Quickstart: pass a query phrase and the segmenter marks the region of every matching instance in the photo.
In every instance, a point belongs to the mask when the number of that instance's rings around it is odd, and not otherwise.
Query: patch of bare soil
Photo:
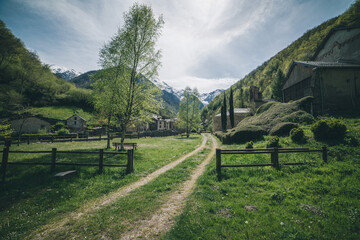
[[[213,144],[212,150],[205,160],[196,168],[192,174],[190,179],[184,183],[181,189],[177,191],[170,195],[167,201],[160,209],[147,219],[131,224],[134,226],[133,230],[126,233],[119,238],[125,240],[132,239],[158,239],[160,235],[166,232],[173,226],[174,222],[174,217],[180,214],[185,206],[187,197],[192,193],[196,185],[197,180],[204,172],[206,167],[209,163],[214,155],[217,144],[216,140],[211,136]]]
[[[173,168],[182,162],[189,157],[197,153],[205,148],[207,140],[207,134],[203,134],[203,141],[201,145],[193,151],[172,162],[135,182],[99,199],[86,204],[79,209],[78,211],[70,213],[63,217],[61,221],[46,225],[35,231],[25,239],[40,239],[47,238],[51,232],[59,230],[63,228],[72,220],[76,220],[82,217],[86,214],[93,212],[103,207],[112,203],[118,199],[127,195],[132,191],[146,184],[160,175],[165,172]]]

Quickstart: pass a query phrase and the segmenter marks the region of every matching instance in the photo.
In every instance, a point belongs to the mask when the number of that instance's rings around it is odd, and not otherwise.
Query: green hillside
[[[57,77],[51,72],[48,65],[42,64],[36,53],[27,50],[21,40],[15,37],[12,33],[6,26],[4,22],[0,20],[0,87],[2,90],[0,93],[0,112],[1,116],[5,116],[10,115],[16,111],[21,110],[28,109],[32,107],[38,107],[56,105],[66,105],[70,106],[74,105],[79,107],[92,108],[90,91],[76,88],[75,85]]]
[[[248,104],[249,94],[249,87],[252,85],[258,86],[263,93],[263,98],[270,98],[272,94],[271,85],[272,81],[279,69],[286,74],[293,60],[306,61],[311,60],[323,40],[333,27],[360,25],[360,1],[356,1],[344,14],[329,20],[314,28],[308,31],[301,37],[273,57],[251,72],[232,86],[234,93],[234,103],[235,107],[241,107],[241,88],[243,91],[242,98],[246,106]],[[219,112],[223,97],[223,94],[221,94],[213,99],[204,109],[203,115],[206,115],[206,119],[211,119],[214,114]],[[225,93],[228,99],[229,95],[230,89],[226,89]]]

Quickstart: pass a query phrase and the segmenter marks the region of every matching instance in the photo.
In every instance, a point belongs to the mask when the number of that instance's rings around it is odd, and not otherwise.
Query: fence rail
[[[278,169],[280,168],[279,159],[279,153],[304,153],[321,152],[323,161],[327,163],[327,153],[328,151],[326,145],[321,149],[296,148],[279,148],[257,149],[246,149],[232,150],[216,149],[216,169],[219,175],[221,172],[221,168],[228,167],[257,167],[272,166]],[[271,154],[271,163],[247,164],[228,164],[222,165],[221,161],[221,155],[225,155],[230,153],[231,155],[236,154],[244,155],[249,154]],[[307,164],[302,162],[298,162],[294,163],[283,163],[280,165],[302,165]]]
[[[58,151],[57,148],[54,148],[50,151],[21,151],[17,150],[11,152],[9,147],[5,147],[2,153],[2,160],[1,167],[2,181],[4,184],[7,169],[7,165],[50,165],[50,171],[54,172],[56,168],[56,165],[77,166],[99,166],[99,172],[103,172],[103,167],[126,167],[126,173],[132,173],[134,169],[133,166],[133,154],[134,150],[132,149],[127,150],[127,152],[104,152],[103,148],[98,151]],[[57,153],[74,154],[99,154],[99,163],[73,163],[57,162]],[[50,162],[9,162],[9,153],[50,153],[51,157]],[[104,155],[127,155],[127,164],[104,164]]]

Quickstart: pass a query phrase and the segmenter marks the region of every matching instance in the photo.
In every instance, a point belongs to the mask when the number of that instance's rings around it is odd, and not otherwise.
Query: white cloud
[[[321,14],[322,7],[327,5],[328,1],[320,1],[315,4],[311,1],[281,0],[266,1],[262,0],[187,0],[176,1],[162,0],[146,1],[142,0],[138,2],[150,3],[156,15],[163,14],[165,23],[158,45],[162,50],[163,55],[159,78],[177,88],[183,88],[187,85],[198,88],[200,92],[212,91],[217,88],[227,88],[277,52],[285,47],[302,34],[317,16]],[[86,1],[70,0],[45,1],[40,0],[17,0],[33,13],[45,19],[55,33],[50,41],[44,42],[43,47],[39,49],[35,49],[46,63],[59,65],[84,72],[98,68],[98,56],[99,50],[105,42],[109,41],[123,21],[123,15],[135,1],[129,0],[90,0]],[[335,5],[337,0],[330,3]],[[313,7],[313,11],[306,11]]]

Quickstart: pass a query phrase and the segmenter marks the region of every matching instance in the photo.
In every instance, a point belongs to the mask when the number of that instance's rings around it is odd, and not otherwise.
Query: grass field
[[[6,177],[6,182],[0,191],[0,239],[21,239],[35,229],[50,222],[55,221],[65,214],[75,210],[87,202],[102,196],[110,192],[135,181],[187,153],[191,151],[202,142],[200,135],[195,135],[189,139],[183,139],[175,137],[131,139],[140,145],[134,154],[134,173],[126,176],[124,168],[104,168],[103,174],[97,174],[97,167],[57,167],[57,172],[72,169],[77,169],[77,175],[67,179],[55,179],[49,170],[49,166],[17,166],[9,165]],[[48,143],[12,146],[10,150],[49,150],[55,146],[59,150],[97,150],[106,146],[106,141],[57,143]],[[17,155],[9,153],[9,161],[49,161],[50,154],[29,154]],[[96,162],[98,156],[88,155],[81,156],[68,154],[64,155],[59,154],[59,161],[71,161]],[[122,160],[114,159],[109,155],[105,155],[104,163],[125,161],[125,155]]]
[[[313,149],[319,149],[325,145],[329,148],[328,163],[324,163],[320,153],[279,154],[279,162],[306,162],[310,164],[301,166],[282,166],[279,171],[271,167],[253,168],[223,168],[221,176],[216,174],[214,157],[203,176],[199,178],[196,188],[187,200],[184,211],[176,217],[174,226],[165,234],[154,238],[171,239],[360,239],[360,118],[344,118],[349,131],[344,141],[335,141],[319,142],[314,140],[309,126],[302,126],[308,139],[306,143],[300,144],[293,143],[289,137],[280,138],[281,147],[307,147]],[[21,239],[30,234],[41,232],[41,227],[50,223],[56,223],[70,212],[78,209],[86,203],[136,181],[168,163],[193,150],[202,141],[198,134],[189,139],[181,139],[176,137],[135,139],[140,148],[135,151],[135,174],[126,175],[123,169],[104,168],[104,174],[97,174],[97,168],[77,168],[77,175],[68,179],[56,180],[49,172],[49,167],[36,167],[10,166],[6,184],[1,191],[0,239]],[[139,223],[153,214],[165,203],[170,195],[178,190],[208,153],[211,144],[209,140],[205,149],[127,195],[79,219],[70,218],[65,228],[59,228],[44,237],[47,239],[117,239],[126,233],[140,227]],[[105,148],[105,142],[83,142],[79,143],[51,143],[14,146],[13,150],[24,147],[34,150],[50,149],[55,146],[60,150],[80,150]],[[222,164],[261,163],[270,163],[270,155],[247,155],[243,156],[225,155]],[[265,148],[267,137],[254,143],[254,148]],[[224,149],[242,149],[244,145],[221,145]],[[104,161],[113,162],[126,161],[106,157]],[[86,161],[98,161],[95,155],[93,160],[90,156],[79,160]],[[35,156],[41,160],[48,159],[49,155],[39,155]],[[62,156],[62,161],[69,161],[70,156]],[[19,157],[15,161],[24,161]],[[69,169],[63,167],[58,171]],[[38,235],[30,235],[33,239]]]
[[[176,225],[162,239],[169,239],[360,239],[360,149],[358,145],[360,138],[360,119],[344,119],[349,130],[347,138],[341,142],[315,142],[308,126],[304,126],[306,134],[309,138],[307,143],[299,145],[292,142],[288,137],[282,138],[280,142],[283,147],[307,147],[317,149],[326,144],[329,148],[329,164],[323,163],[319,153],[301,153],[290,155],[280,155],[279,161],[296,162],[300,161],[313,162],[309,165],[303,166],[283,166],[280,171],[270,167],[256,168],[231,168],[223,169],[220,178],[215,172],[215,159],[199,181],[198,186],[192,195],[184,212],[177,219]],[[228,155],[225,159],[224,163],[270,162],[269,155],[258,157],[254,155],[246,155],[241,157]],[[266,141],[259,141],[255,143],[255,148],[265,148]],[[235,149],[244,147],[244,145],[226,145],[221,148]]]

